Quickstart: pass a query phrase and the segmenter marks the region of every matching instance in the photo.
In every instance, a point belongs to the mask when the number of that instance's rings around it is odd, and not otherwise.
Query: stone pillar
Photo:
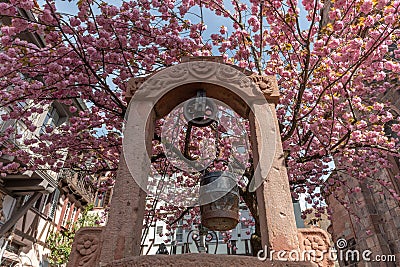
[[[108,221],[102,236],[103,243],[100,258],[100,265],[131,256],[140,256],[141,240],[143,225],[145,207],[146,193],[142,188],[146,188],[150,168],[147,164],[147,159],[151,153],[151,144],[154,131],[155,115],[153,110],[148,117],[143,115],[145,108],[153,103],[143,102],[136,105],[134,110],[131,111],[129,120],[135,120],[134,128],[140,128],[136,135],[132,134],[124,136],[124,153],[121,154],[114,190],[115,193],[111,201],[111,207]],[[131,157],[134,153],[136,158],[127,160],[126,156]],[[128,167],[126,162],[134,162],[133,166]],[[137,176],[135,180],[133,175]],[[140,181],[140,186],[137,181]]]
[[[145,202],[146,194],[136,183],[127,167],[123,154],[121,155],[119,167],[117,173],[117,177],[114,190],[119,193],[114,195],[111,201],[111,207],[107,224],[104,230],[102,239],[103,241],[100,259],[100,263],[106,263],[123,258],[127,256],[138,256],[140,253],[140,243],[143,225]]]
[[[263,138],[260,127],[269,123],[263,121],[265,111],[259,106],[255,106],[254,111],[257,115],[256,119],[252,113],[250,116],[251,134],[251,139],[253,150],[253,154],[254,166],[259,165],[260,168],[256,171],[254,179],[263,181],[261,186],[256,191],[261,232],[262,246],[275,251],[284,250],[286,251],[299,249],[299,244],[297,236],[297,230],[294,216],[294,212],[289,184],[280,135],[278,130],[275,135],[276,141],[276,151],[270,171],[265,168],[266,162],[259,162],[260,153],[264,153],[263,149],[269,149],[262,146]],[[273,117],[276,129],[279,129],[274,104],[270,103],[270,108],[274,115]]]

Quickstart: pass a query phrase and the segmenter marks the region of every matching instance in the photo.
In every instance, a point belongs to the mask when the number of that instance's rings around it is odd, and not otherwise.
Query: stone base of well
[[[263,261],[258,260],[256,257],[243,256],[227,255],[203,254],[182,254],[180,255],[152,255],[131,257],[109,263],[104,265],[100,264],[100,267],[139,267],[162,266],[187,267],[187,266],[209,267],[233,267],[231,266],[250,267],[313,267],[318,266],[310,262],[292,262],[270,261],[269,260]]]
[[[328,235],[322,229],[316,228],[310,228],[298,229],[299,249],[300,253],[313,251],[316,262],[291,262],[275,260],[273,261],[268,260],[262,261],[256,257],[229,255],[199,254],[163,255],[131,256],[123,259],[105,263],[100,263],[100,253],[102,249],[102,245],[105,241],[102,236],[103,227],[84,227],[76,232],[71,253],[67,267],[117,267],[144,266],[148,267],[153,266],[212,266],[238,266],[242,267],[249,266],[253,267],[262,266],[292,267],[297,266],[308,266],[333,267],[334,263],[328,257],[328,253],[325,253],[330,247]]]

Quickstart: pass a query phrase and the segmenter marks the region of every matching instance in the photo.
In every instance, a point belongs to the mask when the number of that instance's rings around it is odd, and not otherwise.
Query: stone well
[[[134,78],[128,83],[126,97],[130,104],[128,108],[129,114],[125,128],[123,144],[124,152],[121,157],[112,199],[108,222],[104,228],[83,228],[76,235],[68,267],[121,266],[312,266],[312,263],[298,262],[260,261],[255,257],[201,254],[191,254],[164,256],[139,256],[146,195],[145,190],[149,168],[149,150],[154,129],[155,120],[168,114],[174,107],[196,95],[196,90],[200,87],[206,92],[207,96],[222,101],[243,117],[249,119],[251,130],[250,140],[253,150],[253,162],[256,167],[251,188],[256,191],[260,221],[262,246],[275,251],[301,251],[311,248],[323,251],[329,247],[329,237],[320,229],[297,230],[296,226],[288,179],[275,109],[279,98],[279,91],[274,77],[257,75],[246,70],[222,63],[220,57],[196,57],[187,59],[186,62],[169,67],[144,78]],[[319,266],[332,266],[331,262],[324,260]]]

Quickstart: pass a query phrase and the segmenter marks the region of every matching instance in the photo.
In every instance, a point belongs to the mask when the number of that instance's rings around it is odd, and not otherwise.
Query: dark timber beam
[[[27,212],[40,197],[43,194],[40,192],[35,192],[22,206],[19,210],[13,212],[13,213],[11,217],[0,229],[0,237],[3,237],[18,221],[23,215],[27,213]]]

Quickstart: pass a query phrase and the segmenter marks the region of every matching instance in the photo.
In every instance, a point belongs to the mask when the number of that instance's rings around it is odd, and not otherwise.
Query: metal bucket
[[[219,231],[226,231],[235,228],[239,220],[239,192],[236,180],[233,174],[229,172],[210,172],[200,178],[200,197],[201,223],[210,230]]]

